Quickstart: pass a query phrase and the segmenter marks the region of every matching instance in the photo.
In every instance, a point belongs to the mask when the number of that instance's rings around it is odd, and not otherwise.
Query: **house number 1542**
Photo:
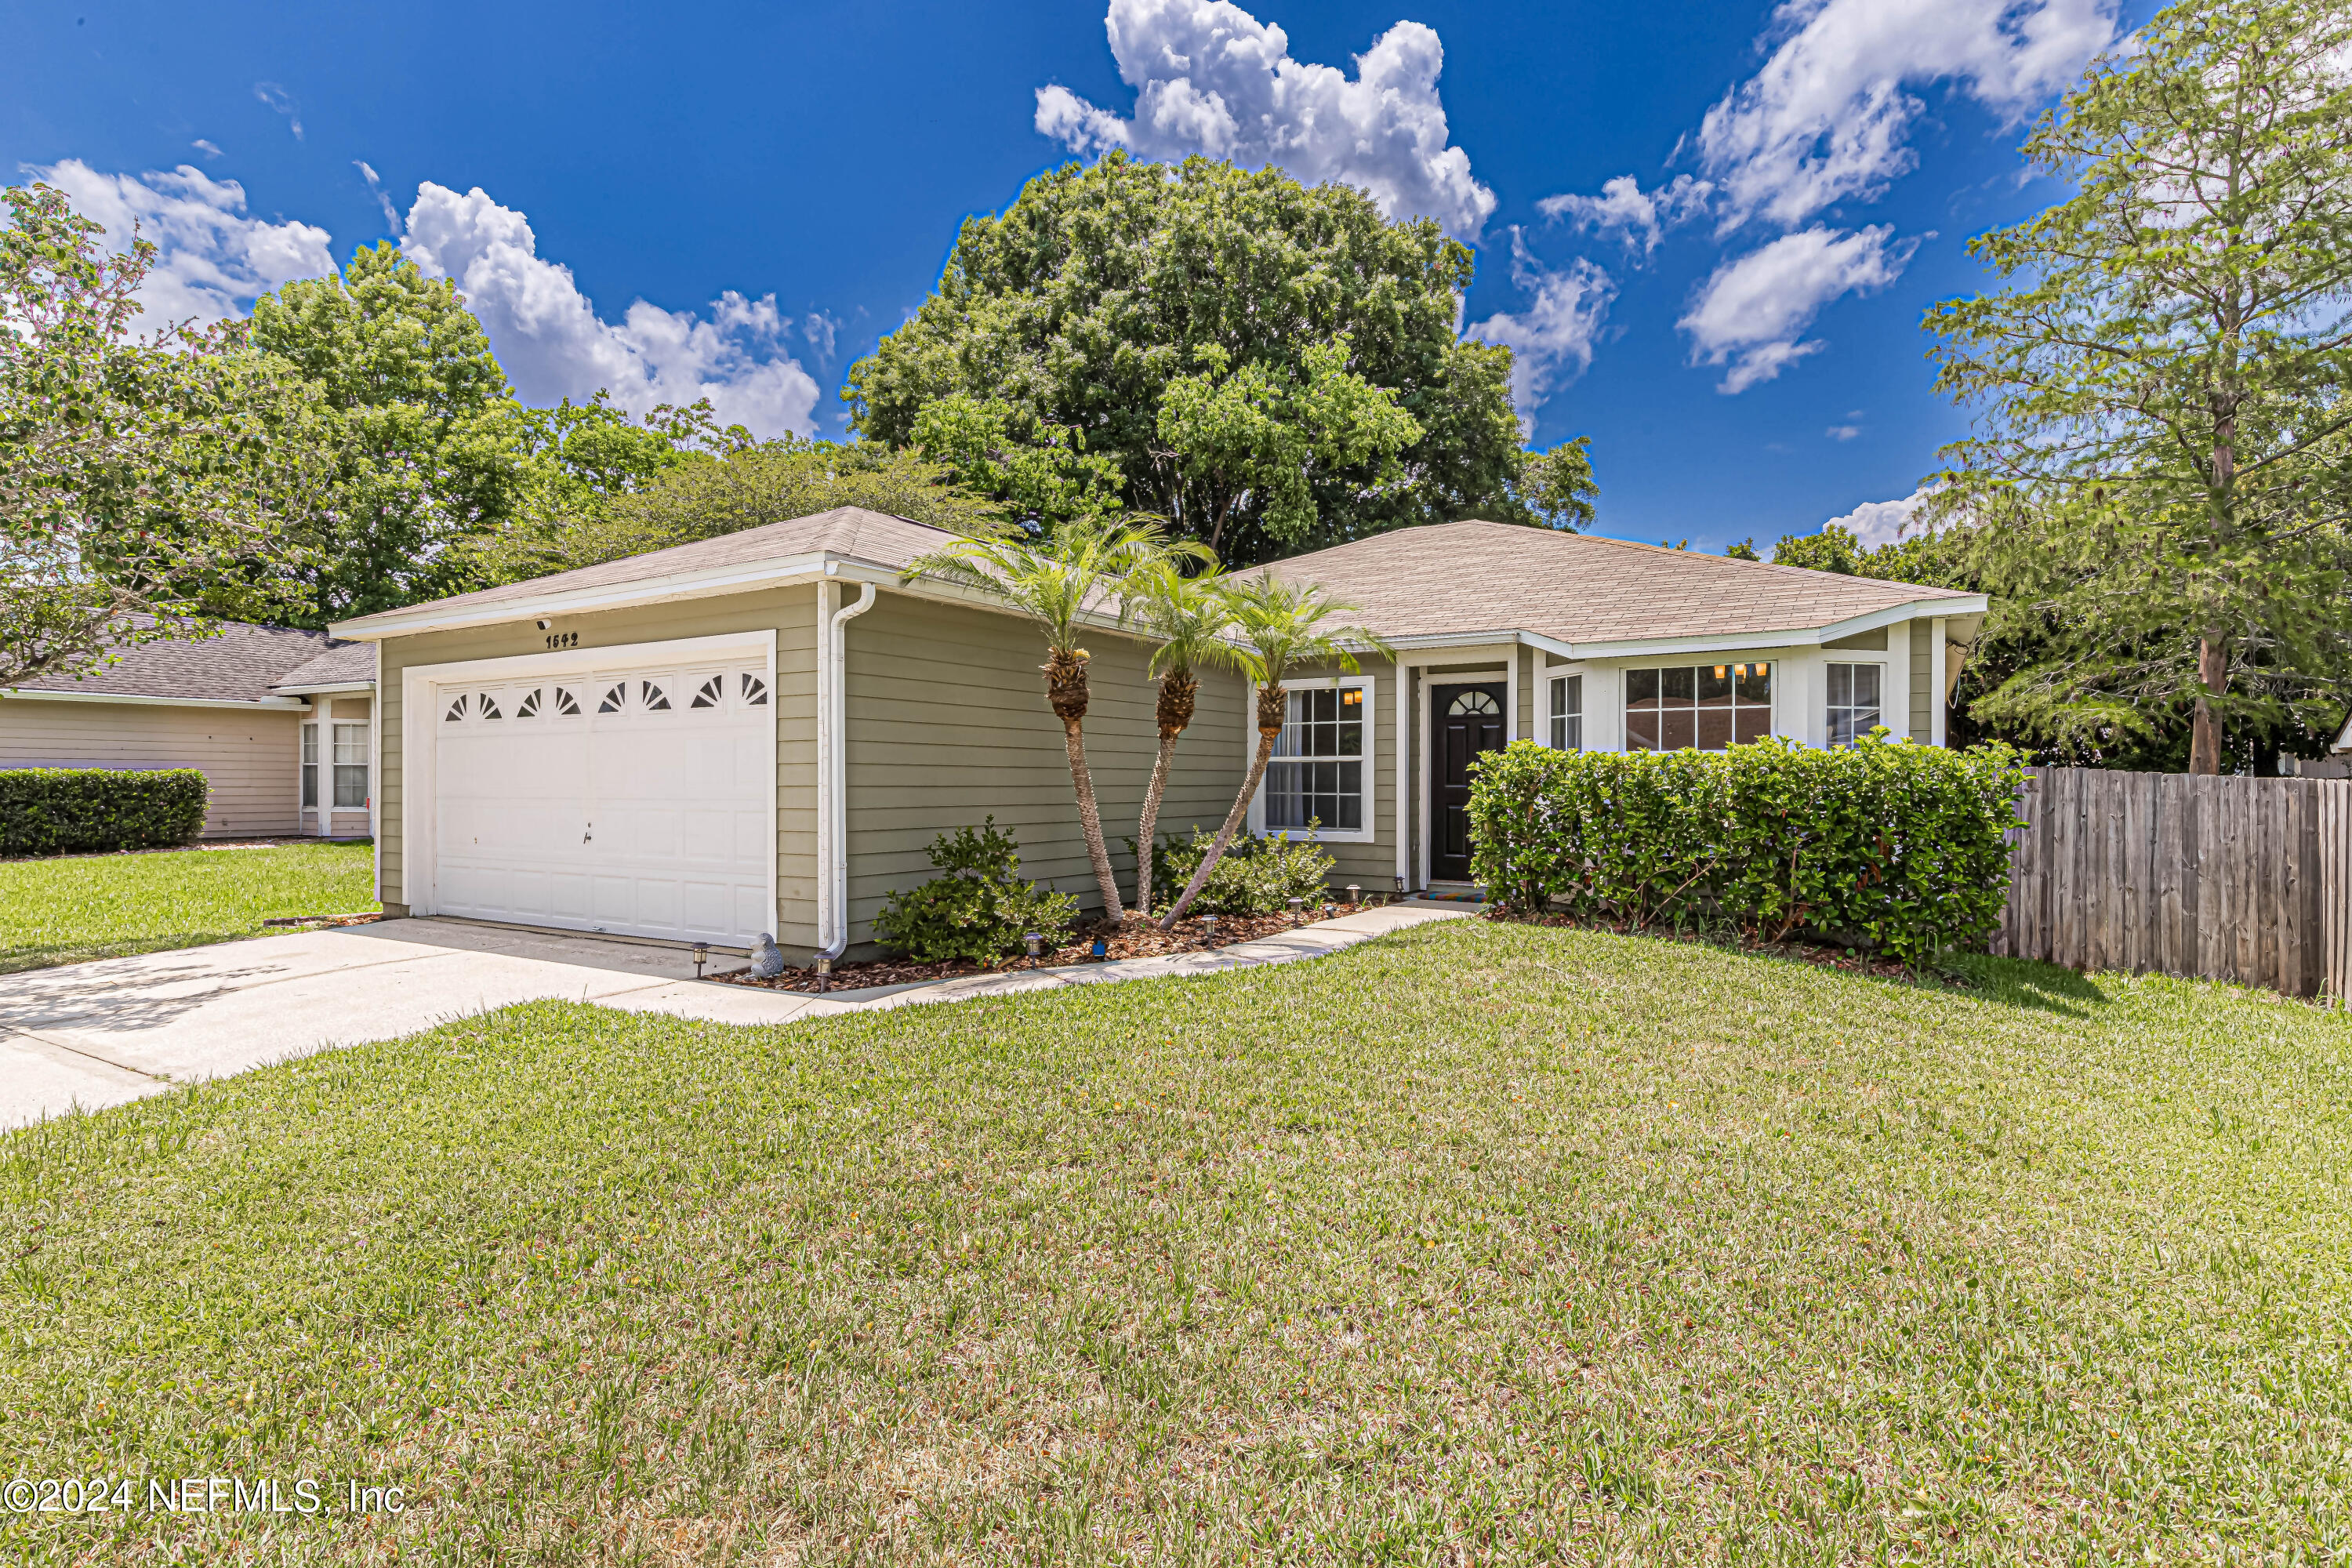
[[[551,650],[574,647],[578,646],[579,634],[574,632],[548,635],[545,639],[546,647]]]

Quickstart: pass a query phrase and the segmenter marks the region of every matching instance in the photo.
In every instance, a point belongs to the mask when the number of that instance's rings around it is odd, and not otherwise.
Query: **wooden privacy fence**
[[[2015,830],[2008,905],[1990,944],[1996,953],[2043,960],[2075,969],[2149,972],[2264,986],[2292,994],[2344,997],[2352,962],[2352,780],[2198,776],[2063,768],[2032,768],[2019,813],[2028,826]]]

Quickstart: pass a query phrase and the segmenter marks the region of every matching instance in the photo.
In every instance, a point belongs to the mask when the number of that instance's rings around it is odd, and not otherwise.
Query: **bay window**
[[[1696,749],[1714,751],[1767,737],[1771,731],[1771,666],[1769,662],[1742,661],[1720,664],[1626,669],[1625,742],[1627,751]]]
[[[1827,733],[1830,745],[1848,745],[1882,723],[1881,697],[1884,667],[1876,663],[1860,664],[1831,663],[1827,668]]]
[[[1582,676],[1553,677],[1549,682],[1549,744],[1555,750],[1580,750],[1582,745]]]

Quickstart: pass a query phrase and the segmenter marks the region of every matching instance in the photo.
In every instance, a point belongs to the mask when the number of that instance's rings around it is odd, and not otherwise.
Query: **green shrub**
[[[101,852],[181,845],[194,839],[204,827],[209,783],[198,770],[125,771],[92,769],[0,769],[0,858]]]
[[[918,962],[939,963],[961,960],[984,963],[1024,951],[1024,935],[1034,930],[1055,942],[1076,921],[1077,898],[1041,889],[1019,878],[1017,843],[1013,834],[994,829],[992,815],[980,828],[966,827],[935,838],[928,853],[931,864],[942,874],[911,889],[889,894],[873,923],[883,942]]]
[[[1260,837],[1236,833],[1188,912],[1199,914],[1267,914],[1286,910],[1290,897],[1321,900],[1336,860],[1318,847],[1311,828],[1303,838],[1293,838],[1286,832]],[[1154,854],[1153,906],[1161,910],[1171,906],[1198,868],[1215,836],[1195,826],[1189,840],[1163,835]],[[1126,841],[1131,856],[1138,847],[1132,838]]]
[[[1958,752],[1893,741],[1883,729],[1851,746],[1820,751],[1776,738],[1717,752],[1557,752],[1523,741],[1477,760],[1472,786],[1473,872],[1500,905],[1531,911],[1559,901],[1575,914],[1622,920],[1637,927],[1716,917],[1771,941],[1802,926],[1862,940],[1915,967],[1947,948],[1979,946],[2002,915],[2021,767],[2005,744]]]

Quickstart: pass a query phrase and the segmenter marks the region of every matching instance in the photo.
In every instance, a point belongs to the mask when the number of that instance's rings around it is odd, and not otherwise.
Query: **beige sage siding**
[[[1909,735],[1912,741],[1925,744],[1932,740],[1932,704],[1935,699],[1931,677],[1931,620],[1923,616],[1908,622]]]
[[[1373,753],[1368,807],[1374,836],[1370,843],[1325,843],[1322,847],[1336,861],[1329,883],[1337,889],[1353,882],[1370,891],[1393,890],[1396,870],[1395,829],[1395,795],[1397,722],[1401,700],[1412,701],[1412,692],[1401,692],[1396,668],[1385,658],[1369,658],[1360,660],[1360,672],[1373,681]],[[1316,666],[1300,670],[1301,677],[1328,677],[1336,672],[1333,667]]]
[[[208,708],[0,698],[0,768],[53,767],[154,770],[194,767],[207,775],[209,793],[205,837],[286,835],[298,831],[299,798],[297,723],[301,715],[291,710]]]
[[[934,875],[925,852],[937,835],[993,817],[1020,841],[1024,875],[1079,896],[1090,909],[1101,904],[1079,826],[1061,725],[1047,705],[1042,676],[1043,643],[1031,625],[1011,616],[884,592],[872,610],[846,626],[848,740],[846,760],[852,957],[871,952],[872,919],[889,891],[914,886]],[[1123,893],[1131,900],[1133,863],[1121,840],[1133,836],[1156,749],[1156,687],[1146,672],[1148,647],[1133,638],[1101,632],[1089,637],[1090,705],[1085,726],[1088,762]],[[1195,719],[1180,742],[1159,823],[1163,832],[1186,833],[1195,823],[1213,831],[1229,808],[1245,770],[1244,687],[1232,676],[1203,677]]]
[[[582,649],[774,629],[778,634],[778,678],[775,694],[779,757],[780,943],[805,949],[814,942],[814,584],[560,617],[554,630],[577,635]],[[405,904],[401,746],[404,672],[417,666],[545,653],[546,638],[528,612],[519,610],[517,620],[488,626],[389,638],[382,642],[378,793],[383,898],[387,904]]]

